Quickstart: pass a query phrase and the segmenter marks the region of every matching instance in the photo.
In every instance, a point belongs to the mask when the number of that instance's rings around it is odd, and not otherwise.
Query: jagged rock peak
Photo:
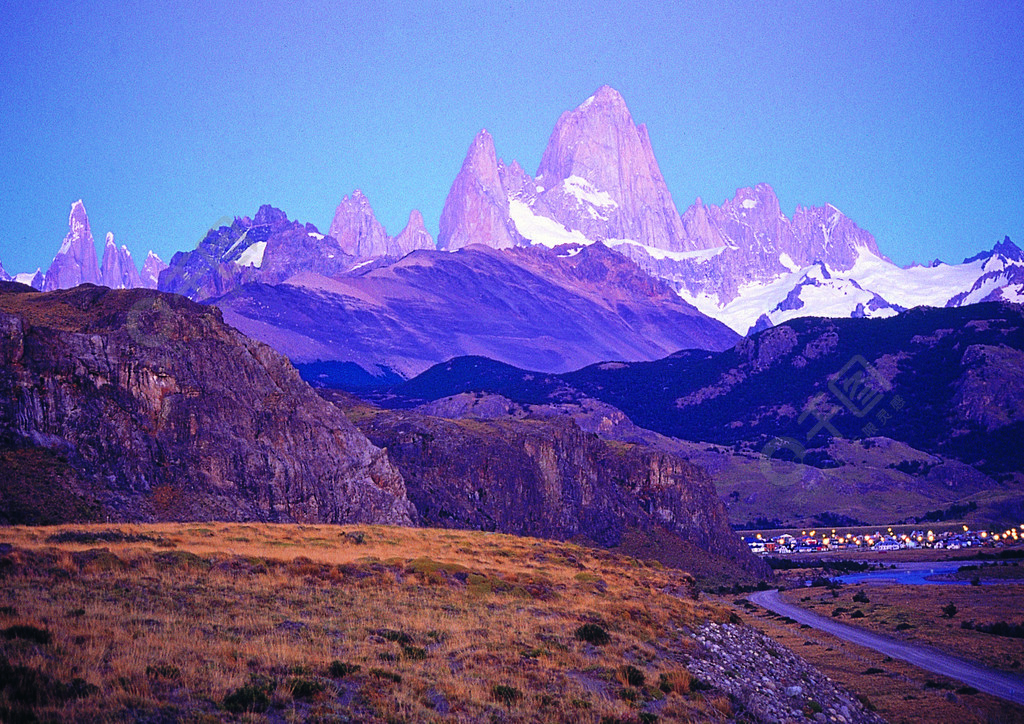
[[[129,250],[123,245],[118,249],[112,232],[107,232],[100,274],[100,283],[104,286],[114,289],[128,289],[143,286],[139,273]]]
[[[160,273],[164,270],[170,266],[150,249],[142,266],[140,277],[141,286],[151,289],[157,289]]]
[[[381,224],[376,218],[368,200],[360,190],[356,189],[351,196],[345,196],[337,207],[329,232],[330,236],[337,240],[340,249],[345,253],[361,259],[386,256],[389,238]]]
[[[268,204],[261,206],[253,220],[253,225],[279,227],[290,223],[285,212]]]
[[[11,281],[12,277],[7,273],[3,267],[2,262],[0,262],[0,281]]]
[[[414,209],[410,213],[407,225],[397,236],[390,240],[389,247],[389,255],[400,257],[419,249],[435,249],[435,244],[433,238],[426,229],[422,215],[419,210]]]
[[[977,254],[964,260],[965,264],[984,259],[988,259],[997,256],[1001,256],[1008,260],[1024,262],[1024,252],[1006,235],[1003,241],[995,243],[991,251],[984,251]]]
[[[69,230],[45,277],[44,290],[50,290],[73,287],[83,283],[100,283],[100,277],[95,246],[84,204],[81,199],[72,204],[69,216]]]
[[[502,184],[497,156],[491,135],[484,129],[479,132],[470,145],[461,168],[453,183],[445,202],[441,217],[438,242],[440,248],[453,251],[474,243],[484,244],[495,248],[507,248],[517,245],[519,237],[509,216],[508,194]]]
[[[1024,261],[1024,252],[1015,244],[1011,240],[1009,236],[1005,236],[1003,241],[996,244],[993,249],[993,254],[1000,254],[1009,259],[1020,261]]]
[[[654,156],[646,126],[636,126],[621,94],[609,87],[604,86],[574,110],[563,113],[556,123],[537,172],[537,183],[543,190],[535,210],[593,239],[624,238],[665,250],[686,250],[683,225]]]

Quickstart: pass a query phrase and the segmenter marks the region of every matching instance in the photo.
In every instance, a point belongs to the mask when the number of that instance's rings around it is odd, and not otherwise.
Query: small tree
[[[942,607],[943,616],[950,619],[954,617],[958,611],[957,605],[951,602]]]

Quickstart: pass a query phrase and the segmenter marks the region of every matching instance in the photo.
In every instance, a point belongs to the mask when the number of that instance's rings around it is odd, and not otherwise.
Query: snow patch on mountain
[[[533,243],[552,248],[565,244],[589,245],[595,243],[578,230],[570,230],[560,223],[548,217],[536,214],[529,205],[518,199],[509,199],[509,213],[519,235]]]
[[[252,244],[246,248],[235,262],[240,267],[246,267],[246,266],[258,268],[262,267],[263,259],[267,245],[267,241],[261,241]]]

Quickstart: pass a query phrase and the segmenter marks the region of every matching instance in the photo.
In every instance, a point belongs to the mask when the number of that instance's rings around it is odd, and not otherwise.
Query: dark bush
[[[516,702],[522,699],[523,695],[521,691],[514,687],[506,685],[496,685],[492,687],[491,693],[495,700],[500,702],[509,708]]]
[[[329,665],[328,670],[330,676],[336,678],[341,678],[360,672],[361,666],[356,664],[352,664],[335,660]]]
[[[300,678],[295,678],[290,681],[288,686],[294,699],[303,700],[311,699],[323,691],[325,687],[323,683],[314,679]]]
[[[412,643],[412,638],[404,632],[390,629],[381,629],[375,632],[388,641],[398,643],[404,645]]]
[[[863,591],[859,591],[855,593],[852,600],[858,603],[862,603],[866,604],[869,603],[869,599]]]
[[[33,706],[43,706],[89,696],[98,692],[99,688],[79,678],[74,678],[69,684],[53,679],[39,670],[23,666],[13,666],[5,659],[0,656],[0,690],[11,703]]]
[[[426,659],[427,653],[425,649],[420,647],[408,645],[403,645],[402,648],[404,656],[408,659],[418,661]]]
[[[389,671],[377,668],[371,668],[369,672],[373,676],[390,681],[394,683],[401,683],[402,678],[399,674]]]
[[[957,614],[958,610],[957,606],[951,602],[950,603],[942,607],[942,616],[946,618],[953,618]]]
[[[180,669],[176,666],[163,664],[165,665],[150,665],[146,667],[146,674],[149,679],[180,679],[181,675]]]
[[[276,682],[268,677],[251,674],[249,683],[226,695],[223,702],[224,708],[233,713],[255,712],[260,713],[266,711],[270,704],[270,695],[276,687]]]
[[[247,684],[226,695],[223,702],[224,708],[229,711],[235,713],[253,712],[260,713],[264,712],[269,706],[270,701],[268,692],[260,687]]]
[[[7,640],[20,639],[25,640],[44,645],[49,644],[52,639],[52,635],[48,630],[29,625],[14,625],[0,631],[0,636]]]
[[[592,623],[587,623],[577,628],[574,634],[576,639],[599,646],[608,644],[611,639],[608,633],[602,626]]]
[[[978,624],[974,626],[974,629],[980,632],[992,635],[1014,638],[1024,638],[1024,624],[1011,624],[1005,621],[1000,621],[992,624]]]
[[[625,665],[619,669],[619,677],[622,682],[630,686],[639,687],[643,687],[646,679],[644,673],[632,665]]]

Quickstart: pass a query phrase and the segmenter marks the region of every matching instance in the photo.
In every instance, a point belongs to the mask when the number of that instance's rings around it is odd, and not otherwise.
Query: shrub
[[[289,688],[294,699],[304,700],[311,699],[321,692],[326,688],[323,683],[314,679],[300,678],[295,678],[289,682]]]
[[[632,665],[623,665],[618,672],[618,678],[620,682],[626,685],[637,687],[643,687],[646,680],[644,673]]]
[[[516,702],[522,699],[523,695],[521,691],[514,687],[506,685],[494,685],[491,691],[493,698],[508,707],[510,707]]]
[[[176,666],[162,664],[164,665],[150,665],[146,667],[146,674],[149,679],[180,679],[181,675],[180,669]]]
[[[691,688],[692,678],[689,672],[685,669],[679,669],[662,673],[659,676],[658,688],[666,694],[673,693],[686,694],[690,692]]]
[[[399,674],[379,668],[371,668],[369,672],[373,676],[390,681],[394,683],[401,683],[402,678]]]
[[[418,661],[426,659],[427,653],[424,648],[408,645],[403,645],[402,648],[404,656],[408,659]]]
[[[868,604],[869,603],[869,599],[863,591],[859,591],[853,595],[853,602]]]
[[[270,701],[269,694],[273,688],[262,682],[254,682],[243,686],[226,695],[223,702],[224,708],[233,713],[242,713],[249,712],[262,713],[269,707]]]
[[[592,623],[587,623],[577,628],[574,634],[576,639],[599,646],[609,644],[611,639],[607,631],[600,625]]]
[[[943,617],[952,619],[956,614],[958,610],[957,606],[951,601],[950,603],[942,607],[942,613]]]
[[[328,668],[328,672],[331,677],[337,678],[341,678],[360,672],[361,666],[356,664],[352,664],[335,660],[331,662]]]
[[[31,625],[14,625],[0,631],[0,635],[6,640],[21,639],[44,645],[49,644],[52,638],[51,634],[48,630],[39,628]]]
[[[851,618],[857,619],[866,617],[865,616],[865,614],[860,609],[857,609],[851,614]]]
[[[915,626],[908,623],[904,622],[898,624],[895,628],[896,631],[903,631],[915,628]]]
[[[390,629],[379,629],[376,633],[388,641],[398,643],[402,645],[412,644],[412,638],[404,632]]]

